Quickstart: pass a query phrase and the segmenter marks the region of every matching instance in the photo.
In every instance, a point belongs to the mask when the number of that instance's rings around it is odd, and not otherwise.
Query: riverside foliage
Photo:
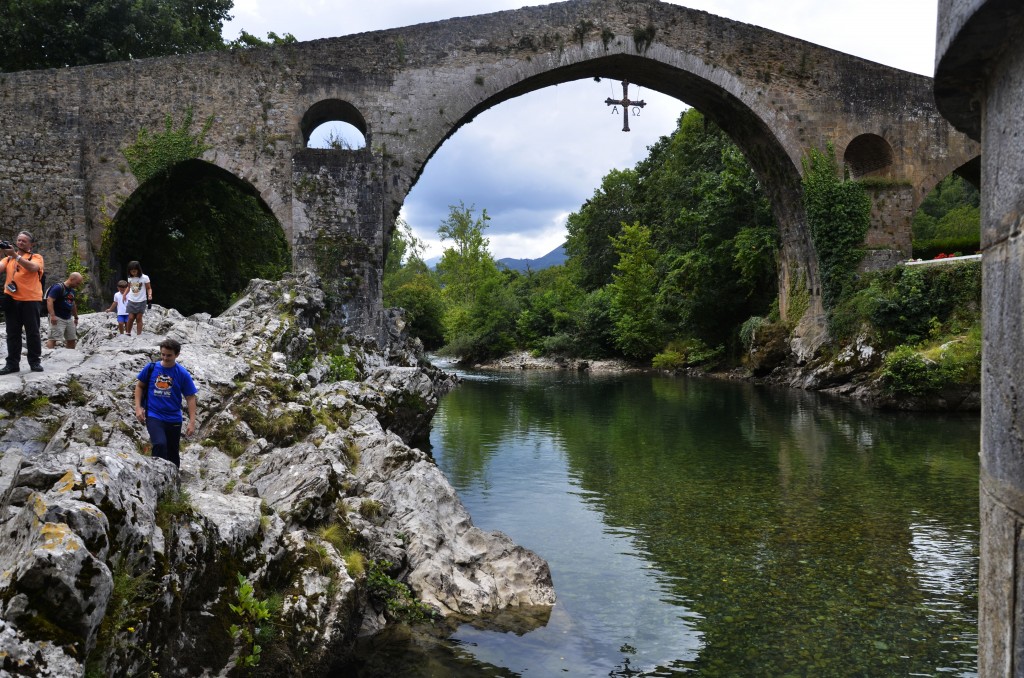
[[[793,283],[788,320],[782,320],[777,305],[778,230],[754,173],[739,150],[720,129],[693,109],[681,116],[675,131],[650,147],[648,156],[634,168],[610,171],[592,197],[568,218],[567,264],[525,274],[499,268],[487,248],[488,214],[455,204],[438,232],[449,245],[434,273],[419,258],[420,246],[403,223],[397,228],[384,278],[384,304],[406,307],[411,328],[428,346],[470,362],[488,360],[518,349],[542,355],[588,358],[622,357],[661,369],[737,364],[765,347],[783,346],[811,300],[803,280]],[[858,274],[872,203],[861,183],[843,178],[832,147],[823,151],[812,150],[804,162],[803,199],[817,257],[832,343],[820,348],[824,359],[839,353],[842,347],[862,339],[893,356],[878,372],[892,394],[913,396],[936,393],[944,383],[969,388],[977,382],[980,351],[980,267],[960,265],[931,269],[904,267],[873,274]],[[978,234],[971,221],[972,193],[958,178],[943,181],[915,220],[915,236],[945,237],[951,233]],[[768,353],[774,361],[766,369],[760,356],[750,368],[763,375],[786,360],[785,350]]]
[[[698,355],[703,359],[739,350],[738,328],[749,316],[766,313],[776,295],[777,229],[756,177],[739,150],[719,128],[693,109],[681,116],[675,132],[652,145],[649,156],[632,169],[610,171],[592,197],[568,219],[567,264],[522,274],[499,268],[487,248],[488,215],[461,204],[452,207],[438,234],[449,243],[434,274],[423,263],[407,230],[396,228],[384,284],[385,304],[406,307],[413,330],[429,346],[443,337],[443,351],[470,361],[484,360],[520,348],[540,354],[598,358],[620,356],[644,362],[663,352],[661,363],[679,368]]]

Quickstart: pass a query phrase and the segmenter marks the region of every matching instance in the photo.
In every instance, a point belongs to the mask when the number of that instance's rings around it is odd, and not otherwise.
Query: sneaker
[[[33,363],[30,367],[31,371],[36,372],[40,372],[44,371],[42,366],[38,363],[34,364]]]
[[[3,375],[20,372],[20,368],[16,366],[12,367],[13,366],[5,365],[0,371],[0,375]]]

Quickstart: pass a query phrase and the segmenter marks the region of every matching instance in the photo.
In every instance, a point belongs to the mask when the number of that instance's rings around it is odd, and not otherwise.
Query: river
[[[811,393],[681,377],[521,372],[494,374],[462,373],[466,381],[444,399],[432,425],[431,453],[459,493],[479,528],[504,532],[549,561],[558,599],[552,610],[448,628],[395,630],[360,646],[360,663],[345,675],[372,676],[976,676],[979,418],[878,412]]]

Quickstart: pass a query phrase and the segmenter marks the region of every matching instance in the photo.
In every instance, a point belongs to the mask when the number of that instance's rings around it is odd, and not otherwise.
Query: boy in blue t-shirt
[[[180,466],[180,444],[182,421],[182,407],[181,403],[183,396],[188,406],[189,421],[185,433],[187,437],[194,434],[196,423],[196,397],[197,389],[189,372],[175,362],[181,350],[180,342],[167,338],[159,344],[161,361],[148,364],[138,375],[135,390],[135,408],[137,420],[146,424],[152,443],[152,457],[165,459],[174,463],[176,467]],[[143,409],[141,402],[144,389],[148,394],[146,408]]]

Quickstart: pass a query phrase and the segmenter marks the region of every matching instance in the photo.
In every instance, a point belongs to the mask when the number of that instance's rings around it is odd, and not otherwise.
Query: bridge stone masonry
[[[969,169],[979,153],[977,144],[944,121],[934,106],[931,80],[746,24],[654,0],[573,0],[556,4],[269,48],[216,52],[57,70],[0,74],[0,209],[5,233],[26,227],[35,232],[52,271],[63,270],[77,236],[80,257],[95,271],[108,220],[117,220],[119,205],[139,188],[120,154],[142,129],[159,130],[168,115],[178,122],[191,107],[198,122],[213,116],[204,160],[252,188],[278,220],[291,245],[294,268],[319,272],[349,322],[369,334],[380,333],[380,277],[390,234],[402,202],[440,144],[479,113],[506,100],[551,85],[596,76],[627,80],[694,105],[731,135],[752,164],[770,198],[782,237],[780,307],[787,313],[792,292],[806,285],[812,304],[798,327],[798,344],[811,351],[824,337],[816,260],[800,202],[801,162],[808,150],[830,144],[855,177],[875,177],[873,224],[866,243],[880,259],[910,255],[910,217],[928,191],[952,171]],[[363,132],[368,145],[359,151],[306,149],[310,132],[331,119],[351,123]]]

